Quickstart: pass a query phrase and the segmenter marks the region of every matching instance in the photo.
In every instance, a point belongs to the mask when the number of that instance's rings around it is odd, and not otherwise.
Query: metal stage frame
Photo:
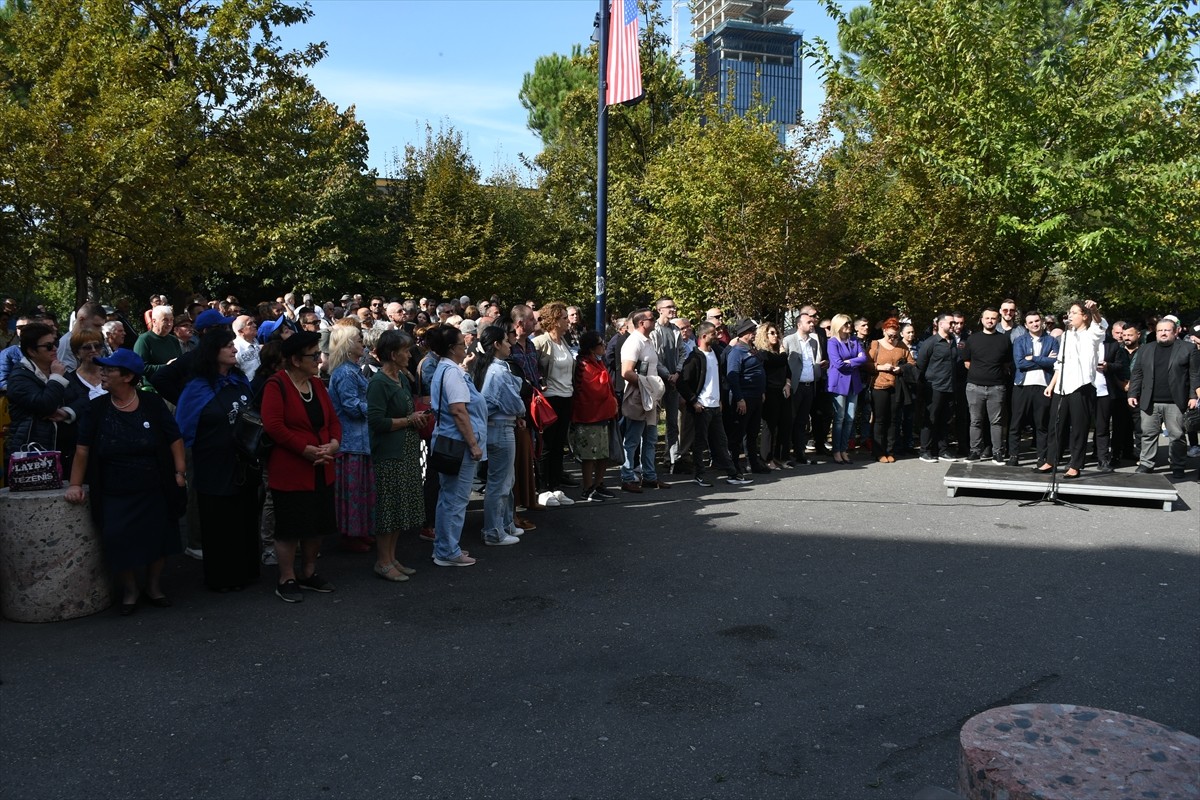
[[[1162,503],[1162,511],[1170,512],[1179,497],[1178,491],[1164,475],[1123,472],[1100,474],[1085,470],[1079,479],[1063,480],[1060,471],[1057,492],[1062,498],[1085,497],[1121,498]],[[1035,473],[1031,467],[1008,467],[986,462],[952,463],[944,478],[947,496],[953,498],[960,489],[1013,492],[1043,495],[1051,482],[1048,475]]]

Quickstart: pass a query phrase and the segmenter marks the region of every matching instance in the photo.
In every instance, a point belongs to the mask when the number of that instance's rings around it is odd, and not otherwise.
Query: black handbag
[[[1185,433],[1190,434],[1200,432],[1200,407],[1188,409],[1184,412],[1182,420],[1182,427]]]
[[[448,475],[458,475],[461,470],[466,448],[466,441],[443,436],[434,435],[429,455],[430,463],[437,472]],[[440,386],[442,403],[438,405],[444,405],[445,396],[444,389],[444,374],[443,382]],[[440,422],[440,407],[436,418]]]
[[[242,409],[234,421],[233,434],[237,451],[244,461],[259,467],[265,466],[274,443],[264,429],[261,415],[258,409],[262,390],[266,387],[264,382],[251,405]],[[275,376],[267,380],[277,380]]]

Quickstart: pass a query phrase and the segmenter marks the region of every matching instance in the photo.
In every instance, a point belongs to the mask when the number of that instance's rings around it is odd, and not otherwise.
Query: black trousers
[[[898,425],[900,420],[899,395],[895,386],[884,388],[873,388],[871,396],[874,416],[873,439],[873,454],[877,457],[884,455],[895,456]]]
[[[810,414],[812,436],[816,450],[820,452],[828,452],[827,442],[832,425],[832,399],[823,380],[814,386],[814,394]]]
[[[1008,437],[1008,456],[1018,458],[1021,433],[1026,425],[1031,425],[1034,435],[1034,442],[1038,465],[1046,461],[1048,429],[1050,414],[1050,399],[1044,396],[1045,387],[1037,385],[1012,386],[1010,423]]]
[[[261,509],[258,472],[254,472],[254,480],[236,488],[234,495],[214,495],[197,493],[197,508],[204,554],[203,569],[205,586],[211,590],[220,591],[244,587],[256,581],[259,576],[261,549],[259,539],[259,516]]]
[[[921,431],[921,451],[936,456],[948,453],[947,429],[954,402],[954,393],[939,391],[926,385],[925,390],[925,419]]]
[[[792,409],[790,399],[783,396],[782,389],[768,389],[764,398],[762,417],[770,438],[770,452],[766,454],[767,458],[782,461],[787,459],[791,445]]]
[[[1099,465],[1107,466],[1111,459],[1111,442],[1110,438],[1111,424],[1114,410],[1121,411],[1114,404],[1114,397],[1110,394],[1103,397],[1096,397],[1096,407],[1094,444],[1094,455]]]
[[[572,398],[568,397],[546,396],[558,419],[543,431],[544,445],[543,461],[544,465],[543,473],[547,490],[559,489],[563,474],[563,453],[567,443],[567,437],[571,418]]]
[[[1055,392],[1051,401],[1049,444],[1047,454],[1047,462],[1057,465],[1062,449],[1062,441],[1066,425],[1070,426],[1069,437],[1070,459],[1067,469],[1081,470],[1085,460],[1088,434],[1091,429],[1096,407],[1095,387],[1089,383],[1064,396]]]
[[[1110,387],[1109,393],[1111,413],[1111,441],[1110,446],[1112,458],[1137,460],[1139,453],[1139,448],[1135,445],[1134,434],[1134,415],[1139,412],[1128,407],[1126,391],[1119,389],[1115,391]]]
[[[739,414],[735,404],[731,404],[731,410],[726,419],[729,447],[734,465],[740,470],[741,453],[745,452],[750,468],[763,467],[759,449],[759,436],[761,428],[763,406],[761,397],[745,398],[746,410],[744,414]]]
[[[805,459],[806,446],[808,434],[808,427],[815,397],[815,384],[810,382],[797,384],[793,386],[791,398],[792,426],[791,435],[793,455],[796,459],[801,461]]]
[[[700,478],[704,471],[704,453],[707,449],[711,453],[713,466],[731,476],[737,472],[729,451],[721,408],[706,408],[701,412],[696,412],[694,406],[683,411],[684,414],[690,414],[693,420],[693,439],[691,451],[694,477]]]

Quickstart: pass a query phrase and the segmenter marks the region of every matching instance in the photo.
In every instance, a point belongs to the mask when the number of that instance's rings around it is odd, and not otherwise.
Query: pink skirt
[[[375,478],[370,456],[366,454],[350,453],[338,453],[335,463],[335,504],[338,529],[342,536],[358,538],[375,536],[375,524],[374,511],[376,503]]]

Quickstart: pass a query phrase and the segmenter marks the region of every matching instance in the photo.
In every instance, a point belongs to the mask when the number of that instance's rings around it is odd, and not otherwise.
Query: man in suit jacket
[[[815,453],[822,455],[831,455],[826,443],[828,439],[832,423],[832,403],[827,386],[828,352],[828,331],[820,326],[820,313],[816,305],[808,304],[801,307],[801,314],[808,314],[813,319],[813,329],[809,339],[815,338],[817,349],[816,356],[818,367],[810,415],[810,425]],[[797,430],[794,423],[793,431]]]
[[[1165,424],[1169,442],[1169,458],[1174,478],[1183,478],[1186,453],[1186,440],[1182,427],[1183,411],[1197,406],[1196,390],[1200,387],[1200,350],[1177,337],[1177,327],[1173,320],[1163,319],[1156,324],[1156,341],[1141,348],[1132,366],[1128,403],[1131,408],[1140,408],[1143,415],[1141,423],[1142,439],[1138,473],[1151,473],[1154,468],[1159,445],[1159,431]]]
[[[793,462],[797,464],[809,463],[805,454],[808,422],[814,405],[818,386],[823,386],[826,381],[827,360],[822,360],[819,341],[814,334],[817,320],[809,313],[801,311],[797,321],[797,330],[783,339],[783,349],[788,354],[789,373],[785,388],[792,402],[793,419],[792,436]]]

